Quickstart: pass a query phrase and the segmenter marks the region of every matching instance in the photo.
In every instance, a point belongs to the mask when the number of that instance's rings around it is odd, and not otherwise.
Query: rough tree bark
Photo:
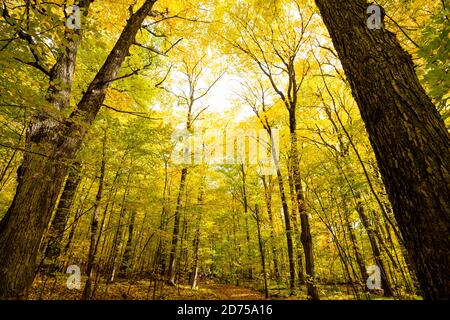
[[[409,255],[415,269],[424,299],[450,299],[450,215],[450,136],[438,112],[418,80],[411,57],[400,45],[394,34],[384,29],[369,29],[366,24],[367,20],[366,12],[368,5],[366,0],[337,1],[333,0],[316,0],[324,22],[329,32],[340,59],[366,126],[393,209]]]
[[[57,269],[56,261],[60,255],[62,246],[62,240],[69,216],[70,212],[77,188],[81,179],[81,165],[79,162],[75,162],[69,171],[67,179],[59,201],[57,210],[51,224],[48,237],[47,246],[44,253],[45,257],[43,268],[44,271],[50,274],[54,273]]]
[[[115,78],[124,60],[129,54],[129,49],[135,41],[135,37],[145,18],[149,15],[156,0],[147,0],[129,19],[114,47],[101,68],[87,89],[77,107],[68,118],[63,118],[59,111],[50,113],[41,112],[32,119],[28,128],[26,140],[31,152],[25,153],[23,162],[18,171],[18,184],[14,198],[6,214],[0,223],[0,298],[6,299],[25,298],[33,280],[39,244],[48,225],[68,168],[67,163],[72,161],[80,148],[82,140],[95,118],[105,98],[107,89]],[[73,68],[69,68],[62,62],[61,68],[67,72],[61,72],[59,81],[66,84],[64,88],[70,87],[69,79],[73,76]],[[54,96],[63,98],[52,103],[55,109],[59,108],[60,101],[69,101],[62,92]],[[57,65],[51,70],[57,71],[59,67],[58,62],[66,59],[58,59]],[[91,1],[83,1],[87,7]]]

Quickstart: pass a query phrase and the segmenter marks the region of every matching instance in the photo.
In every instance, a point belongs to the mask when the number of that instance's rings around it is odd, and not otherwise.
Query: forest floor
[[[201,281],[198,289],[192,289],[187,285],[168,286],[159,281],[155,289],[155,281],[141,280],[132,283],[127,281],[116,281],[107,285],[103,281],[97,285],[93,297],[94,300],[201,300],[259,300],[264,299],[264,294],[262,290],[258,290],[245,286],[238,286],[230,284],[224,284],[209,280]],[[29,294],[29,299],[36,300],[78,300],[81,298],[83,291],[75,289],[69,290],[66,285],[67,276],[61,275],[55,278],[49,277],[37,277],[34,282]],[[345,286],[327,286],[318,286],[320,297],[325,300],[352,300],[354,297]],[[297,291],[295,295],[289,295],[285,287],[270,287],[270,299],[306,300],[306,293],[302,290]],[[378,299],[383,298],[378,296],[373,296],[369,299]],[[81,289],[83,288],[85,279],[82,279]]]
[[[203,283],[203,287],[211,292],[220,300],[257,300],[264,299],[264,295],[262,292],[252,289],[244,287],[224,284],[220,284],[212,282]]]
[[[172,300],[176,299],[185,300],[255,300],[265,299],[263,292],[247,287],[216,283],[211,281],[201,282],[198,289],[192,289],[187,285],[183,285],[169,286],[159,282],[156,288],[154,281],[146,281],[142,280],[132,283],[125,281],[116,281],[107,285],[103,282],[97,285],[93,299],[98,300]],[[29,294],[29,299],[38,300],[76,300],[81,298],[82,290],[73,289],[69,290],[66,285],[66,279],[63,277],[51,278],[53,277],[38,277],[34,282]],[[83,280],[81,288],[84,285]]]

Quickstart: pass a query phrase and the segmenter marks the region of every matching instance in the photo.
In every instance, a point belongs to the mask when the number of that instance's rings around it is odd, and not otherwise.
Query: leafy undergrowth
[[[191,289],[190,286],[182,285],[171,286],[158,282],[155,289],[155,281],[141,280],[132,283],[125,281],[118,281],[108,284],[103,282],[96,284],[93,299],[98,300],[213,300],[259,300],[264,299],[264,294],[262,290],[258,290],[242,286],[238,286],[227,284],[221,284],[211,281],[205,281],[201,282],[198,289]],[[55,277],[38,277],[34,282],[29,294],[29,299],[34,300],[80,300],[83,292],[84,291],[75,289],[71,290],[67,288],[66,283],[67,277],[63,275]],[[356,298],[347,287],[327,285],[328,286],[318,286],[319,293],[322,300],[353,300]],[[270,299],[295,300],[307,300],[306,289],[297,291],[292,294],[286,288],[274,286],[270,288]],[[375,295],[360,295],[360,299],[370,299],[375,300],[388,298]],[[409,296],[405,295],[400,299],[418,299],[418,296]],[[81,287],[83,287],[85,279],[83,278]]]

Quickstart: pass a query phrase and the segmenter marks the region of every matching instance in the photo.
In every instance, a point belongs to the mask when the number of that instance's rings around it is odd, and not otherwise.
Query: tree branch
[[[148,113],[142,112],[138,112],[121,110],[110,106],[103,103],[102,106],[106,107],[108,109],[112,110],[116,112],[128,114],[135,116],[140,117],[151,120],[162,120],[162,118],[155,118],[147,116],[145,115]]]

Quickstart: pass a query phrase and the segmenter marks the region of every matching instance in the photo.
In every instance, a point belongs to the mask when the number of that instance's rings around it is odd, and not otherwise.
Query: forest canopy
[[[251,0],[247,1],[191,0],[0,0],[0,299],[439,299],[450,298],[450,94],[449,57],[450,5],[445,1],[407,0],[382,0],[371,6],[364,0]]]

